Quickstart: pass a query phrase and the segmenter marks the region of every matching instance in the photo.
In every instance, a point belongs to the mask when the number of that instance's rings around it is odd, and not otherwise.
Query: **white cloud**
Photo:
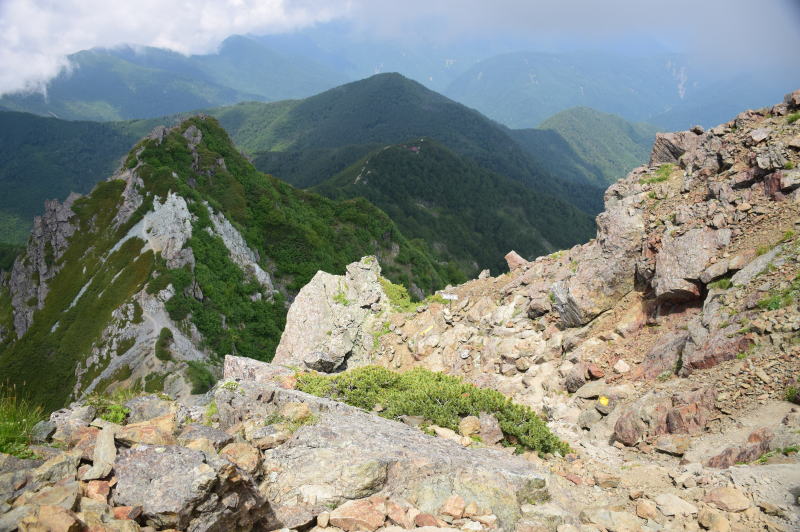
[[[288,31],[339,18],[350,18],[357,33],[375,38],[420,43],[476,36],[484,38],[513,35],[534,45],[551,40],[556,43],[575,41],[601,43],[633,34],[646,35],[713,65],[761,72],[765,63],[796,65],[796,52],[800,47],[800,9],[796,0],[773,0],[758,2],[751,0],[677,0],[666,2],[639,0],[192,0],[0,0],[0,93],[39,89],[68,64],[66,55],[93,47],[112,47],[124,44],[162,47],[183,53],[205,53],[213,51],[223,39],[233,34],[262,34]]]
[[[112,47],[124,44],[144,45],[168,48],[181,53],[204,53],[212,51],[227,37],[233,34],[282,32],[348,15],[351,6],[348,0],[97,0],[0,0],[0,94],[24,90],[40,90],[46,82],[68,66],[67,54],[94,47]]]

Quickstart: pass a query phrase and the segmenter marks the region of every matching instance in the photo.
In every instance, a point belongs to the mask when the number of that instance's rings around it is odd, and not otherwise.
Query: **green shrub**
[[[172,354],[170,348],[174,339],[172,331],[167,327],[161,329],[155,348],[155,354],[158,359],[164,361],[169,361],[173,360]]]
[[[130,409],[123,404],[133,397],[139,395],[139,392],[135,390],[120,390],[112,394],[93,394],[86,398],[86,404],[93,406],[96,410],[96,416],[109,422],[117,424],[124,424],[127,418],[130,413]]]
[[[721,289],[726,290],[730,288],[733,284],[730,277],[725,277],[712,282],[707,285],[709,289]]]
[[[383,406],[380,415],[393,420],[405,415],[422,416],[429,423],[457,431],[460,420],[466,416],[476,416],[483,412],[493,414],[499,422],[504,435],[503,444],[514,446],[520,451],[533,450],[543,453],[559,452],[563,454],[569,452],[569,446],[552,434],[542,419],[530,408],[513,402],[496,390],[482,389],[467,383],[456,377],[419,368],[403,373],[396,373],[384,368],[373,366],[366,366],[335,375],[304,373],[298,375],[298,389],[317,396],[326,397],[370,411],[377,405]]]
[[[788,124],[792,124],[797,121],[800,120],[800,112],[796,112],[791,114],[787,116],[787,122]]]
[[[769,296],[759,301],[758,306],[764,310],[776,310],[793,304],[800,296],[800,273],[793,280],[787,288],[780,290],[775,290],[771,292]]]
[[[16,387],[12,385],[0,385],[0,453],[11,454],[21,458],[30,458],[35,455],[28,449],[31,432],[35,424],[44,418],[43,409],[17,393]]]
[[[215,384],[216,380],[205,364],[195,361],[188,361],[188,366],[186,373],[192,385],[192,394],[202,394],[207,392]]]
[[[405,286],[393,283],[385,278],[381,277],[380,282],[384,292],[389,299],[392,306],[396,311],[403,312],[411,312],[415,311],[419,304],[410,300],[411,298]]]
[[[786,390],[784,396],[787,402],[798,403],[798,399],[800,395],[800,390],[795,386],[789,386]]]

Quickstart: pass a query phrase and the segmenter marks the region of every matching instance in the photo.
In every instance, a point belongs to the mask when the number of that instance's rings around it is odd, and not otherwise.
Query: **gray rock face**
[[[677,163],[683,154],[699,146],[704,137],[703,135],[692,131],[682,131],[684,132],[666,133],[657,133],[651,154],[649,165],[652,166],[665,163]]]
[[[585,245],[575,272],[565,280],[557,282],[551,288],[553,305],[565,326],[574,327],[582,326],[613,305],[634,287],[636,261],[640,254],[644,232],[644,223],[641,210],[634,205],[636,198],[631,182],[625,180],[611,186],[606,194],[606,211],[597,217],[598,233],[596,241]]]
[[[365,497],[379,492],[406,499],[415,499],[417,507],[424,512],[435,513],[449,496],[456,494],[485,508],[491,508],[498,518],[501,530],[512,530],[520,517],[520,505],[559,496],[551,490],[548,474],[538,470],[534,464],[518,456],[491,449],[467,449],[452,441],[433,437],[404,424],[379,417],[350,406],[269,384],[242,382],[236,391],[218,389],[216,396],[221,426],[227,426],[250,419],[260,420],[286,403],[306,402],[317,420],[300,428],[288,442],[265,453],[264,470],[271,472],[272,481],[265,486],[267,498],[275,508],[298,501],[309,506],[341,503],[349,499]]]
[[[67,249],[69,238],[77,231],[72,219],[75,215],[71,208],[73,204],[80,196],[72,193],[63,204],[55,200],[46,201],[44,214],[35,218],[33,227],[26,251],[16,259],[11,272],[9,285],[14,313],[14,328],[18,338],[25,334],[32,323],[34,310],[41,309],[48,293],[47,282],[60,271],[58,261]]]
[[[336,276],[321,271],[301,290],[289,310],[286,325],[274,359],[274,363],[328,372],[343,369],[347,366],[360,365],[368,361],[374,340],[371,333],[379,327],[380,314],[389,308],[389,302],[379,282],[380,267],[375,257],[365,257],[361,261],[348,265],[344,276]]]
[[[270,509],[259,497],[254,485],[231,464],[223,460],[209,460],[203,452],[175,446],[161,447],[146,445],[137,445],[120,453],[115,465],[115,470],[118,481],[114,491],[114,503],[119,506],[132,505],[143,505],[143,511],[146,521],[157,528],[177,528],[190,531],[228,530],[241,528],[246,529],[269,516]]]
[[[695,228],[680,236],[676,237],[665,235],[662,241],[662,247],[656,258],[655,276],[652,283],[657,297],[663,301],[677,301],[694,299],[700,295],[701,291],[698,283],[704,270],[720,246],[718,236],[714,230],[707,228]]]

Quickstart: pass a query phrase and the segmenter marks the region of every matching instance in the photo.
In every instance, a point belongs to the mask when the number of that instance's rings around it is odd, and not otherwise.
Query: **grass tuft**
[[[44,418],[43,409],[18,393],[16,386],[12,385],[0,385],[0,453],[10,454],[22,458],[31,458],[35,456],[28,448],[33,427]]]

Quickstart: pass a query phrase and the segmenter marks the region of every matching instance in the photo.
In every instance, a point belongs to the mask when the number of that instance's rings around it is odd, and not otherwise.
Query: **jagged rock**
[[[26,250],[17,258],[11,271],[8,285],[12,301],[14,328],[17,338],[22,337],[31,325],[34,311],[42,307],[49,290],[47,284],[60,270],[63,265],[58,261],[67,249],[69,239],[76,230],[72,205],[80,196],[76,194],[71,194],[62,204],[56,200],[46,201],[43,215],[34,218],[33,226]]]
[[[654,142],[650,158],[649,165],[654,166],[665,163],[678,163],[682,155],[688,151],[697,147],[703,139],[703,135],[690,131],[672,133],[657,133]]]
[[[385,502],[366,499],[348,501],[331,512],[330,517],[330,524],[348,532],[372,532],[383,525],[386,517],[385,506]]]
[[[240,233],[232,225],[222,213],[211,211],[210,218],[214,228],[214,232],[219,235],[226,247],[228,248],[231,260],[246,272],[253,276],[258,283],[262,286],[268,296],[271,296],[275,291],[272,281],[268,273],[263,270],[259,265],[259,259],[258,254],[249,247]]]
[[[368,363],[374,340],[371,332],[379,327],[378,314],[381,310],[388,309],[389,302],[380,284],[380,267],[375,257],[366,257],[360,261],[348,265],[345,276],[337,276],[319,271],[300,292],[289,309],[286,325],[274,359],[274,363],[326,372]]]
[[[656,450],[669,454],[677,456],[683,456],[688,449],[691,441],[686,435],[680,435],[671,434],[658,437],[654,446]]]
[[[707,228],[690,229],[683,235],[676,237],[665,235],[662,239],[662,247],[656,258],[655,276],[652,283],[658,299],[664,301],[678,301],[695,299],[700,295],[701,290],[698,282],[703,271],[720,246],[720,237],[715,230]]]
[[[48,420],[42,420],[35,425],[31,431],[31,441],[35,443],[42,443],[48,441],[55,432],[57,428],[56,424]]]
[[[679,331],[667,333],[656,342],[656,343],[646,355],[642,365],[642,374],[645,379],[653,379],[667,372],[671,374],[676,373],[681,356],[689,336],[686,332]]]
[[[85,481],[87,480],[100,479],[107,477],[111,472],[116,458],[116,449],[114,441],[117,427],[109,426],[102,429],[96,438],[92,458],[92,467],[82,475],[81,479]]]
[[[796,90],[792,92],[785,95],[784,99],[784,103],[788,106],[789,110],[794,110],[800,108],[800,90]]]
[[[235,394],[237,409],[246,418],[263,416],[276,411],[280,405],[293,402],[306,402],[315,414],[314,422],[302,426],[289,441],[264,453],[265,459],[263,467],[274,478],[266,497],[276,505],[296,497],[300,500],[314,499],[317,504],[339,504],[346,500],[364,498],[379,492],[406,499],[413,497],[422,512],[435,513],[449,496],[459,495],[495,512],[502,529],[510,530],[519,518],[519,505],[523,502],[540,501],[549,496],[558,501],[560,494],[550,488],[547,475],[522,458],[492,449],[468,449],[457,443],[428,436],[417,429],[338,403],[268,384],[256,385],[244,382]],[[218,391],[216,401],[222,417],[235,393]]]
[[[162,445],[172,445],[176,443],[174,435],[176,425],[173,414],[169,414],[145,421],[124,426],[115,433],[115,439],[127,445],[139,444]]]
[[[144,520],[159,528],[177,528],[193,531],[245,528],[270,518],[270,509],[260,498],[255,486],[248,480],[237,473],[234,466],[226,461],[210,462],[202,452],[174,446],[162,447],[147,445],[136,445],[121,452],[115,466],[117,481],[113,496],[114,504],[120,506],[142,505]],[[231,507],[226,503],[234,499],[237,503]]]
[[[178,443],[182,445],[188,445],[193,441],[204,439],[208,441],[214,449],[219,450],[228,444],[233,442],[233,437],[227,433],[219,429],[210,426],[197,424],[190,424],[185,427],[179,435],[177,439]]]
[[[527,264],[528,264],[528,261],[521,257],[517,252],[513,250],[506,254],[504,258],[506,260],[509,270],[514,270]]]
[[[705,496],[704,501],[722,510],[732,512],[737,512],[745,510],[751,506],[749,499],[738,489],[730,487],[720,487],[712,490]]]
[[[84,528],[75,513],[68,509],[63,508],[59,506],[41,505],[32,513],[22,518],[18,524],[20,532],[37,531],[60,532],[79,532]]]
[[[633,199],[623,184],[619,183],[610,188],[606,195],[606,211],[597,217],[598,233],[597,240],[585,245],[576,271],[565,280],[555,282],[551,289],[553,305],[566,327],[577,327],[583,325],[612,306],[626,294],[633,290],[637,256],[641,249],[644,226],[641,210],[633,206]]]
[[[668,396],[652,391],[626,407],[616,422],[614,428],[614,438],[625,445],[632,446],[642,440],[665,434],[696,434],[704,427],[715,407],[714,392],[712,388],[707,388]]]
[[[228,460],[243,470],[251,474],[255,473],[261,462],[261,456],[257,448],[247,443],[230,443],[219,452],[220,456]]]
[[[683,517],[692,515],[698,513],[698,508],[694,505],[673,494],[668,493],[664,493],[655,497],[655,501],[661,513],[667,516],[672,516]]]
[[[589,508],[581,511],[580,516],[582,522],[590,524],[598,525],[608,530],[618,531],[629,530],[641,530],[641,521],[635,516],[629,513],[617,511],[605,508]]]
[[[770,444],[774,436],[773,432],[767,428],[761,428],[750,434],[745,445],[728,447],[723,452],[708,459],[705,466],[716,468],[727,468],[739,463],[751,463],[770,450]]]

